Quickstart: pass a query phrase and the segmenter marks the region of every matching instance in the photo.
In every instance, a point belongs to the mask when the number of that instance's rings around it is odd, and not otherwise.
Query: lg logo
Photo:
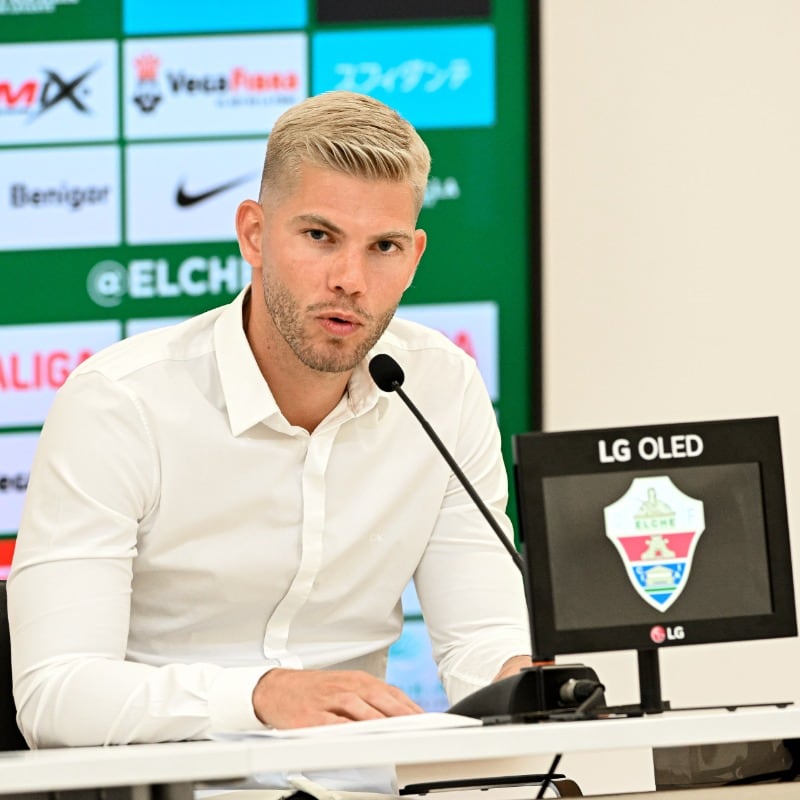
[[[650,629],[650,639],[656,644],[661,644],[666,641],[672,641],[683,640],[685,637],[685,632],[683,626],[679,625],[671,627],[667,627],[656,625]]]

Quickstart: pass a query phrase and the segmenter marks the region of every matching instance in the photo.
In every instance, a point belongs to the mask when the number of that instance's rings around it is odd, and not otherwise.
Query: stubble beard
[[[268,276],[268,272],[264,269],[262,280],[266,308],[274,326],[297,358],[306,366],[316,371],[327,373],[338,373],[351,371],[364,359],[386,329],[394,316],[397,305],[377,316],[369,314],[348,301],[335,304],[319,304],[308,307],[307,312],[323,311],[329,308],[347,309],[357,313],[368,335],[353,346],[348,338],[329,337],[325,344],[315,344],[304,330],[304,316],[295,298],[284,284]]]

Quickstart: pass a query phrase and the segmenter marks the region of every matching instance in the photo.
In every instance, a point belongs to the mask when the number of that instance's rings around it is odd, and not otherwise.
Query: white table
[[[554,754],[600,753],[602,757],[648,748],[800,738],[800,708],[747,708],[736,711],[673,712],[641,718],[497,726],[353,736],[344,730],[336,737],[297,739],[252,739],[96,748],[79,748],[0,754],[0,797],[4,794],[119,786],[188,786],[196,782],[236,779],[267,772],[317,770],[348,766],[365,767],[395,763],[404,783],[438,775],[444,764],[456,775],[463,767],[492,769],[492,774],[503,774],[509,765],[524,764],[513,772],[544,771],[540,763],[548,763]],[[533,758],[540,758],[539,767],[529,767]],[[559,769],[569,772],[563,761]]]

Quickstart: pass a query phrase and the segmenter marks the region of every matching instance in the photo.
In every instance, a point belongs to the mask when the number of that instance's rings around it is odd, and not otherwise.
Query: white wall
[[[800,367],[794,353],[800,341],[800,2],[796,0],[542,0],[543,25],[544,392],[545,430],[768,415],[781,417],[790,524],[795,532],[794,552],[800,555]],[[663,695],[677,705],[800,699],[800,643],[795,639],[673,649],[661,654]],[[610,703],[636,702],[638,694],[634,653],[582,656],[599,670]],[[795,556],[795,573],[800,575],[800,556]]]

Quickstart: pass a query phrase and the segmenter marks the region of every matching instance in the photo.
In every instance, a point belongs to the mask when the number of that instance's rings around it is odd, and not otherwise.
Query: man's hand
[[[422,713],[422,709],[400,690],[362,671],[297,670],[276,668],[261,676],[253,692],[253,704],[256,715],[263,723],[279,729],[302,727]]]
[[[498,681],[515,674],[526,668],[534,666],[539,666],[550,665],[554,663],[553,661],[534,661],[531,656],[521,655],[510,658],[505,662],[496,676],[494,677],[493,682]]]

